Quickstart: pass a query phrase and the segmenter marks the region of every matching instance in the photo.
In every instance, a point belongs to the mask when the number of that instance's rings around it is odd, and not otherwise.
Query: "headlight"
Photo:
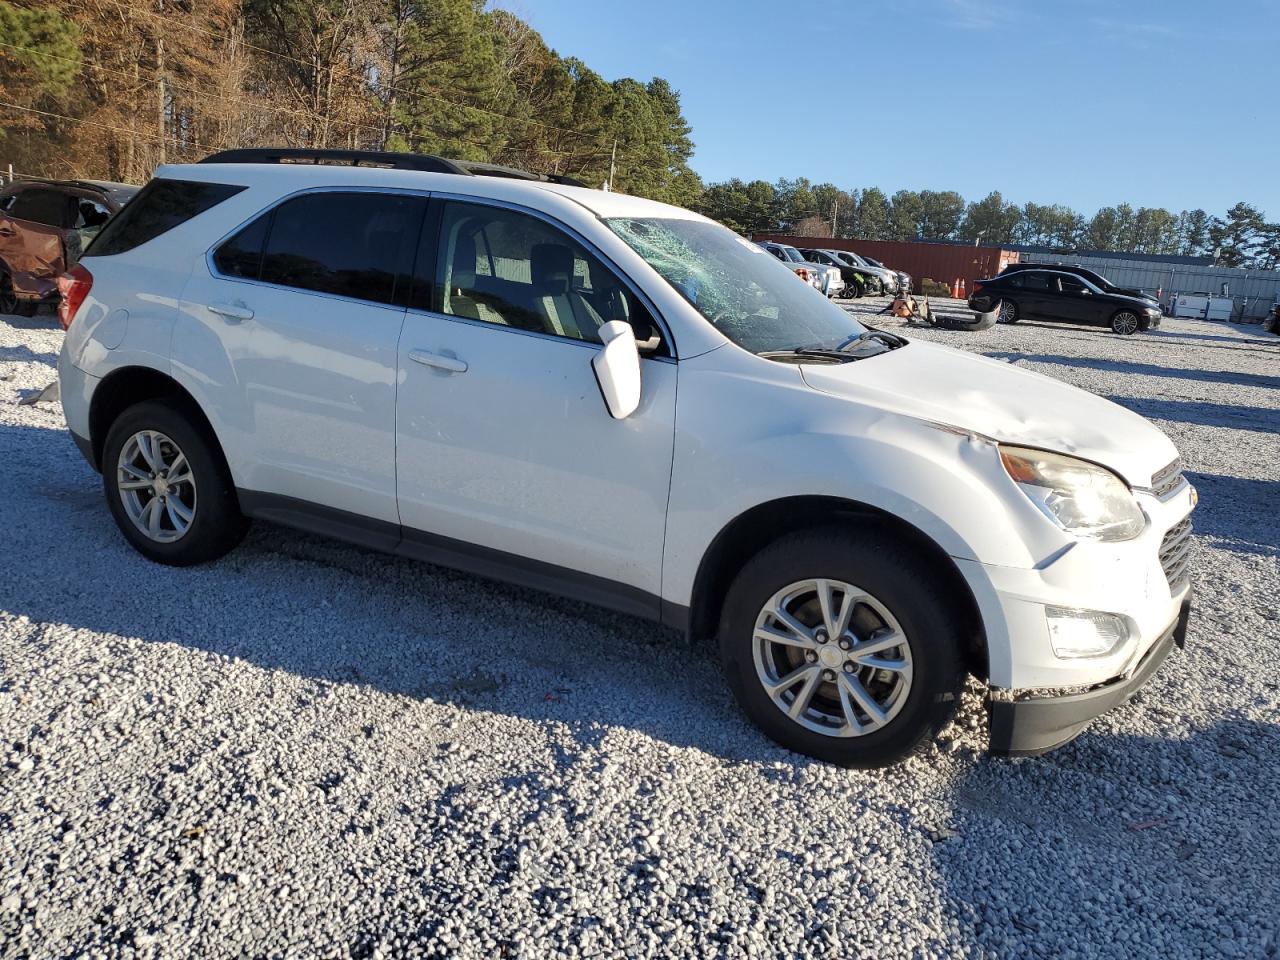
[[[1002,463],[1010,476],[1034,504],[1060,527],[1080,538],[1111,542],[1128,540],[1137,536],[1145,528],[1145,517],[1126,484],[1112,472],[1094,464],[1068,456],[1026,448],[1002,446],[1000,450]]]

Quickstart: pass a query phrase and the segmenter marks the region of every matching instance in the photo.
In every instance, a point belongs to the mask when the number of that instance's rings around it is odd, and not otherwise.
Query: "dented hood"
[[[915,340],[903,347],[862,360],[840,364],[802,364],[801,371],[806,383],[819,391],[898,414],[960,428],[1003,442],[1048,449],[1094,461],[1113,469],[1134,486],[1149,486],[1153,475],[1178,456],[1173,443],[1149,421],[1112,402],[1043,375],[1006,363],[952,348]]]

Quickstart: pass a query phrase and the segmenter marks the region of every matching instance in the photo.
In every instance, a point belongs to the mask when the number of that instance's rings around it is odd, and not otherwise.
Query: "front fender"
[[[895,516],[921,531],[954,558],[1029,569],[1061,550],[1066,540],[1023,496],[1001,466],[995,444],[977,436],[825,395],[804,385],[797,368],[775,365],[778,369],[761,371],[772,383],[768,407],[761,407],[761,378],[682,363],[676,439],[664,561],[663,598],[671,603],[689,606],[699,564],[718,534],[738,517],[761,504],[793,497],[827,497],[873,507]]]

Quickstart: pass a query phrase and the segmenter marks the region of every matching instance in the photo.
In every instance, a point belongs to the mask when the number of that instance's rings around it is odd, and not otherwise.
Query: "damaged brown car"
[[[85,248],[106,222],[135,195],[139,188],[131,185],[101,181],[20,179],[0,187],[0,314],[33,315],[42,303],[56,303],[59,297],[57,278],[76,262]]]

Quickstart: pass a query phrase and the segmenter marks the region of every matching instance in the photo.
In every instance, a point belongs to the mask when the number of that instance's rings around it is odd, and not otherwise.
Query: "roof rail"
[[[241,148],[221,151],[205,157],[199,163],[259,163],[361,166],[460,174],[468,174],[466,170],[453,161],[432,155],[378,151],[290,148]]]
[[[483,176],[492,176],[584,187],[582,182],[567,176],[532,173],[516,168],[481,162],[454,160],[432,155],[400,152],[329,149],[284,148],[241,148],[221,151],[210,155],[198,162],[205,164],[224,163],[306,164],[359,166]]]

